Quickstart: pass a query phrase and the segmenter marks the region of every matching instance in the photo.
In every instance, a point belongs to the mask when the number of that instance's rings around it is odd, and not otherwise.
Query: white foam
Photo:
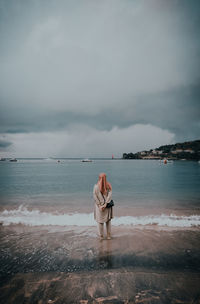
[[[38,210],[29,210],[25,207],[21,206],[17,209],[11,210],[5,210],[2,212],[0,212],[0,221],[4,225],[17,224],[21,223],[22,224],[33,226],[49,225],[68,226],[96,226],[94,219],[93,213],[87,214],[83,213],[61,214],[58,213],[54,214],[45,212],[41,212]],[[131,216],[127,216],[115,217],[112,221],[112,225],[116,226],[125,225],[130,225],[134,226],[143,225],[141,226],[149,225],[153,225],[173,227],[185,227],[200,226],[200,216],[198,215],[185,216],[169,215],[161,214],[163,215],[159,215],[137,216],[138,217]]]

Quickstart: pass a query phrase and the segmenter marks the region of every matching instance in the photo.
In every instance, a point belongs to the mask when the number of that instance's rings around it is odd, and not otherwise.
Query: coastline
[[[35,207],[20,205],[18,206],[6,206],[0,210],[0,224],[4,226],[15,225],[26,225],[32,227],[45,227],[58,226],[67,228],[68,230],[73,229],[80,229],[84,230],[87,226],[95,228],[96,224],[94,218],[94,212],[92,212],[91,208],[84,207],[78,208],[76,210],[61,206],[59,207],[35,206]],[[114,217],[112,220],[112,227],[127,227],[132,230],[131,227],[144,229],[158,226],[160,228],[170,227],[177,229],[181,228],[185,229],[195,227],[200,227],[200,212],[199,208],[176,208],[172,209],[166,208],[159,208],[127,207],[127,208],[114,206]]]
[[[123,216],[136,216],[159,215],[164,214],[169,215],[171,214],[187,216],[188,215],[200,215],[200,207],[196,200],[192,202],[185,204],[179,204],[179,201],[171,201],[167,200],[158,205],[158,202],[154,203],[154,200],[150,201],[145,206],[145,201],[128,202],[122,203],[120,199],[114,199],[115,203],[114,210],[114,216],[118,217]],[[48,213],[55,214],[68,214],[79,213],[88,214],[94,211],[94,203],[92,199],[88,200],[84,199],[78,199],[66,201],[67,200],[60,201],[56,198],[52,200],[51,204],[48,204],[49,201],[44,201],[38,197],[36,200],[32,200],[28,201],[24,199],[24,203],[23,200],[3,201],[0,205],[0,213],[6,210],[9,211],[14,211],[20,209],[26,209],[30,211],[35,211]]]

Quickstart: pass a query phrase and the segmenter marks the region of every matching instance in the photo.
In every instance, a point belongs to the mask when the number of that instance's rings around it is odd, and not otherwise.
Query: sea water
[[[94,225],[93,216],[93,200],[92,193],[94,184],[97,183],[99,172],[106,172],[108,181],[112,184],[113,192],[113,198],[115,202],[115,208],[141,208],[150,210],[162,208],[164,210],[168,208],[172,210],[183,209],[195,210],[190,216],[183,215],[177,216],[173,214],[169,215],[163,214],[159,216],[152,214],[137,216],[116,217],[114,221],[115,225],[128,224],[152,224],[174,226],[198,226],[200,223],[200,217],[195,212],[200,208],[200,163],[191,161],[175,161],[165,164],[161,161],[157,160],[119,160],[95,159],[91,162],[83,162],[79,159],[60,159],[60,163],[55,159],[19,159],[18,162],[0,162],[0,207],[1,205],[0,219],[4,224],[17,223],[21,223],[33,225],[47,225],[52,224],[59,225]],[[65,213],[60,214],[60,207],[64,207]],[[83,212],[85,207],[88,212]],[[45,213],[42,208],[45,206]]]

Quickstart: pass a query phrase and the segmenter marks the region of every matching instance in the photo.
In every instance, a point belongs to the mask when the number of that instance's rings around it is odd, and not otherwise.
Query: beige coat
[[[99,188],[97,184],[95,184],[94,187],[93,191],[93,195],[95,203],[94,210],[94,216],[95,220],[99,223],[104,223],[108,221],[112,218],[113,218],[113,207],[109,208],[105,208],[104,211],[101,211],[99,207],[103,205],[106,201],[106,203],[110,202],[110,201],[112,197],[112,191],[108,191],[107,195],[102,195]],[[105,201],[104,200],[105,197]]]

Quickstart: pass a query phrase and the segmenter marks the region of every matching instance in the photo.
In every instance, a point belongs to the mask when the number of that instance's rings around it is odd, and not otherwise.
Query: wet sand
[[[200,228],[182,228],[178,229],[154,226],[137,227],[125,226],[113,227],[112,232],[113,236],[112,240],[99,241],[96,235],[96,227],[86,227],[82,228],[50,226],[32,227],[21,225],[12,225],[8,226],[0,226],[0,303],[95,303],[200,303]]]

